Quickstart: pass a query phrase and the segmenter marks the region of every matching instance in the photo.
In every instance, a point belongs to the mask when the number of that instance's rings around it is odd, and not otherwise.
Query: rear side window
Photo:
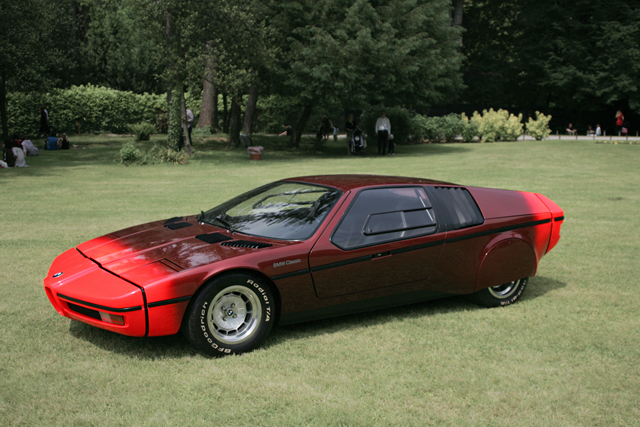
[[[352,249],[430,234],[436,231],[436,221],[432,206],[423,188],[419,187],[399,187],[397,188],[384,188],[364,190],[359,193],[335,231],[331,239],[332,243],[342,249]]]

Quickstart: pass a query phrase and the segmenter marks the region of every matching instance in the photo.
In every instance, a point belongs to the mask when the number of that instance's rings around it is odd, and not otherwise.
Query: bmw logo
[[[59,272],[55,274],[51,277],[56,278],[61,276],[65,273],[61,272]]]

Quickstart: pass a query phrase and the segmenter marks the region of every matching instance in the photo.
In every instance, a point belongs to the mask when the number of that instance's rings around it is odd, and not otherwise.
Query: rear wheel
[[[247,274],[235,273],[222,276],[208,283],[198,295],[191,307],[185,326],[185,333],[190,342],[199,349],[212,355],[237,354],[253,350],[264,340],[270,331],[274,320],[275,311],[273,294],[264,280]]]
[[[505,306],[513,303],[518,300],[527,285],[528,277],[523,279],[517,280],[500,285],[483,289],[469,296],[472,301],[482,306],[489,307]]]

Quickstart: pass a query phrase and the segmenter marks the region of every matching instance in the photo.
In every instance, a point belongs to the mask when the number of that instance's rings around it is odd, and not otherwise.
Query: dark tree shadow
[[[285,326],[276,325],[260,348],[266,349],[277,347],[282,343],[293,340],[383,324],[394,321],[422,317],[429,317],[453,313],[488,309],[469,302],[464,296],[452,296],[452,297],[412,304],[401,307],[380,310]],[[74,336],[113,353],[122,354],[141,359],[153,360],[169,358],[176,359],[201,354],[180,334],[162,337],[147,337],[141,338],[124,336],[84,324],[73,320],[70,325],[70,333]],[[540,297],[551,291],[566,287],[565,283],[547,277],[537,276],[530,281],[520,300],[522,302]]]

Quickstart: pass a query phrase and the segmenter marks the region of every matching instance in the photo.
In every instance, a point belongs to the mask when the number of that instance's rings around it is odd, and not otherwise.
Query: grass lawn
[[[0,170],[2,221],[0,235],[0,425],[49,426],[247,426],[354,425],[621,426],[640,425],[640,145],[596,144],[592,141],[558,141],[398,146],[395,157],[347,158],[344,144],[330,142],[323,153],[314,152],[307,141],[299,152],[274,149],[287,144],[284,138],[259,137],[253,142],[268,147],[262,161],[251,161],[245,150],[224,150],[221,140],[196,144],[197,153],[188,165],[123,166],[113,162],[123,137],[85,136],[70,139],[82,149],[48,152],[27,160],[29,168]],[[456,298],[274,329],[262,348],[248,354],[217,359],[200,355],[182,337],[128,338],[59,317],[47,299],[41,282],[54,258],[63,251],[93,237],[146,221],[197,213],[255,186],[292,175],[360,173],[425,177],[464,184],[540,192],[564,208],[566,218],[559,245],[543,259],[520,302],[507,308],[485,309]]]

